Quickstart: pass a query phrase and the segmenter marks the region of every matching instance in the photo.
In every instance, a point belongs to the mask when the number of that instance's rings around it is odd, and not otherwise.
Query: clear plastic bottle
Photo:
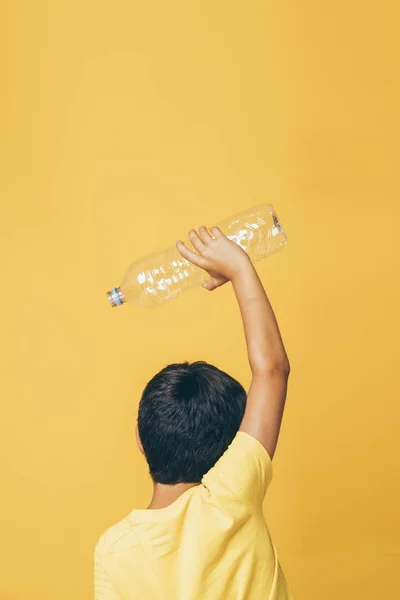
[[[209,279],[207,272],[192,264],[181,256],[175,246],[163,252],[152,254],[132,263],[119,287],[113,289],[106,294],[112,306],[119,306],[126,302],[140,305],[146,307],[154,307],[174,298],[183,292],[194,287],[199,286]],[[242,247],[248,254],[253,262],[270,255],[284,247],[287,243],[287,237],[272,206],[267,203],[244,211],[216,224],[226,236]]]

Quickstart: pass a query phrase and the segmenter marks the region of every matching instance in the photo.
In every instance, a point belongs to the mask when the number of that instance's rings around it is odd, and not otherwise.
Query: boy
[[[146,385],[139,406],[137,440],[140,449],[146,457],[154,484],[153,497],[147,510],[136,510],[101,536],[95,550],[95,600],[292,600],[262,513],[262,502],[272,477],[272,459],[277,443],[286,397],[289,363],[272,308],[248,255],[218,229],[202,227],[188,232],[193,251],[179,240],[176,246],[183,257],[207,271],[211,278],[203,286],[211,291],[227,282],[231,282],[240,308],[245,334],[252,380],[247,396],[239,383],[215,367],[202,362],[168,365]]]

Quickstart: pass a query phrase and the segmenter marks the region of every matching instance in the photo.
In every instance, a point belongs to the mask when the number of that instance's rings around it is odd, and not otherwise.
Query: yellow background
[[[111,310],[104,293],[118,283],[133,258],[166,248],[200,222],[210,223],[263,201],[273,201],[291,240],[285,251],[258,265],[277,314],[293,368],[288,401],[275,463],[275,480],[266,506],[273,535],[296,600],[367,600],[399,597],[399,398],[397,356],[399,292],[398,238],[400,226],[398,183],[398,15],[393,2],[197,1],[163,2],[84,0],[6,1],[1,21],[2,69],[1,147],[2,367],[1,453],[2,459],[0,600],[86,600],[92,597],[92,551],[100,533],[135,507],[145,507],[152,491],[145,464],[135,445],[134,429],[138,399],[151,375],[170,361],[205,359],[230,372],[248,386],[249,374],[238,311],[229,286],[212,294],[198,289],[153,312],[129,306]]]

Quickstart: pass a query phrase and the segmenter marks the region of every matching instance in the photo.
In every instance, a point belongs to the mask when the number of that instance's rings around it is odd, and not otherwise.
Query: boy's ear
[[[141,441],[138,428],[138,426],[137,424],[135,430],[137,445],[141,453],[144,455],[144,450]]]

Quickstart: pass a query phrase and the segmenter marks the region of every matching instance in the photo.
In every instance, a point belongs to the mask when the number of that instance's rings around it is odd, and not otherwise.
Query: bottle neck
[[[109,301],[110,301],[112,307],[121,306],[125,301],[123,293],[122,293],[120,288],[119,287],[117,288],[113,288],[111,291],[107,292],[107,296]]]

